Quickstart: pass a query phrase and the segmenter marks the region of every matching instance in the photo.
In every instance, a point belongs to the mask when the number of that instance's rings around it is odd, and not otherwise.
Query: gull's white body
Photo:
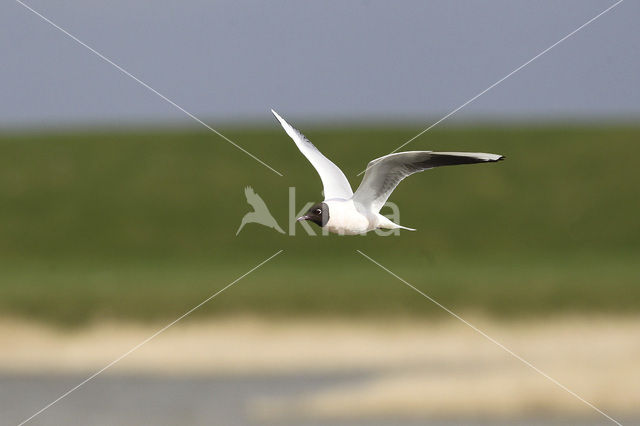
[[[379,228],[415,230],[398,225],[379,213],[380,210],[399,182],[411,174],[441,166],[499,161],[504,157],[498,154],[447,152],[417,151],[393,153],[373,160],[368,165],[363,180],[354,194],[344,173],[318,150],[307,138],[272,110],[274,115],[305,157],[309,160],[318,173],[323,183],[325,199],[323,203],[328,207],[328,220],[320,225],[326,227],[331,232],[344,235],[362,234]],[[309,220],[309,215],[299,219]]]
[[[327,229],[331,232],[342,235],[355,235],[365,233],[380,228],[389,229],[404,228],[394,223],[384,216],[376,212],[370,211],[358,206],[353,199],[346,200],[342,199],[333,199],[323,201],[328,205],[330,213],[329,220],[326,225]]]

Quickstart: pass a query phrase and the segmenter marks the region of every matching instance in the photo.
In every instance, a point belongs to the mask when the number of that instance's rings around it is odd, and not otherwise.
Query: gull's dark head
[[[307,220],[312,222],[316,224],[321,227],[325,226],[329,220],[329,208],[325,202],[316,204],[309,209],[306,214],[298,218],[297,221]]]

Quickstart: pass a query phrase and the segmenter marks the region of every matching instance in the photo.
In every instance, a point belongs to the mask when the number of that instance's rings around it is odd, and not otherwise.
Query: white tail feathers
[[[382,215],[378,214],[378,228],[387,229],[403,229],[411,231],[416,231],[416,229],[406,227],[396,224],[386,217]]]

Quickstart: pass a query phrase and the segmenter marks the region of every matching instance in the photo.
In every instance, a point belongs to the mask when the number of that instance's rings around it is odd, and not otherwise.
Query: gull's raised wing
[[[413,151],[390,154],[376,159],[369,163],[362,181],[354,195],[353,199],[360,207],[378,213],[400,181],[412,174],[436,167],[445,166],[499,161],[505,157],[496,154],[451,152]]]
[[[334,198],[345,199],[351,198],[353,194],[351,187],[344,173],[332,162],[328,159],[301,133],[289,124],[273,110],[271,110],[286,132],[294,141],[301,152],[309,161],[317,171],[323,183],[325,200]]]

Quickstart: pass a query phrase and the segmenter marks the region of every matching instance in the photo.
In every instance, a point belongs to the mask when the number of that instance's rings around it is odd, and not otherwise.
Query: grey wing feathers
[[[390,154],[374,160],[368,164],[363,180],[352,199],[362,208],[375,212],[379,211],[401,180],[412,174],[436,167],[465,164],[469,164],[498,161],[504,159],[502,155],[482,153],[436,152],[428,151],[413,151]]]

